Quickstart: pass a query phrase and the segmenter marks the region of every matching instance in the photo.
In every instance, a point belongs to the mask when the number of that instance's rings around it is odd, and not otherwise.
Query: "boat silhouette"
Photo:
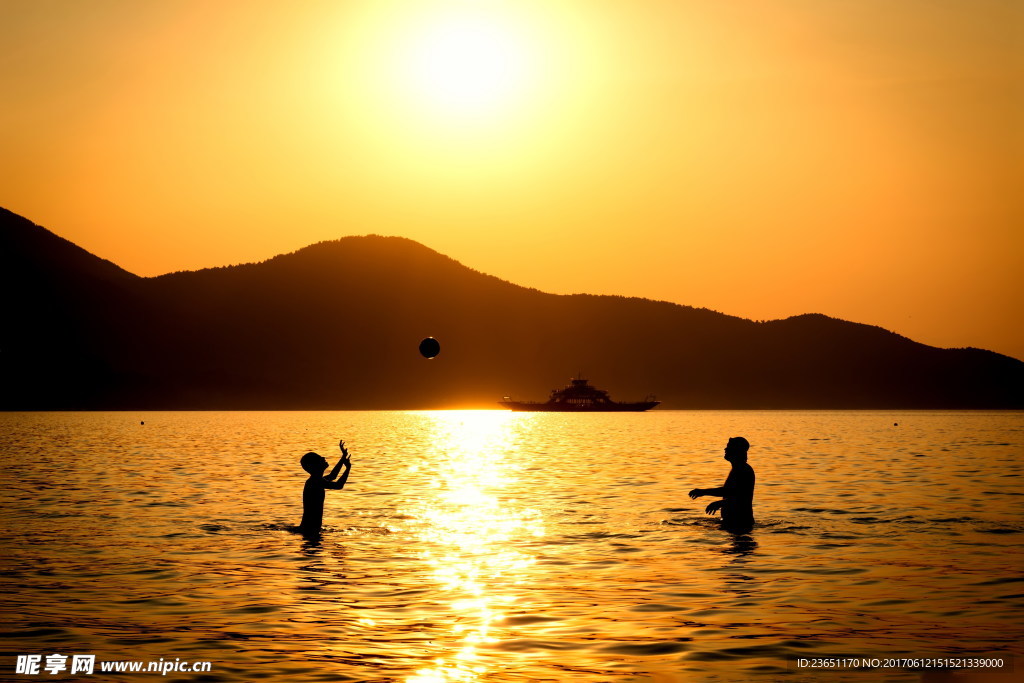
[[[498,404],[513,411],[549,411],[572,412],[642,412],[655,407],[660,403],[651,396],[640,402],[617,402],[612,400],[607,392],[590,385],[586,378],[573,379],[562,389],[553,389],[547,402],[531,401],[515,401],[507,396]]]

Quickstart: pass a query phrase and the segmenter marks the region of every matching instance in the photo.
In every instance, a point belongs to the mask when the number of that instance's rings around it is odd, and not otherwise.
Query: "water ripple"
[[[106,660],[178,658],[213,662],[213,673],[165,680],[248,681],[262,678],[301,681],[596,681],[773,680],[790,675],[793,657],[1024,654],[1022,547],[1024,500],[1019,489],[1024,419],[1020,413],[654,412],[641,415],[536,415],[500,413],[117,413],[4,415],[4,564],[1,576],[9,653],[93,653]],[[742,432],[752,443],[751,461],[757,472],[756,525],[748,535],[730,536],[685,495],[689,488],[718,485],[728,469],[720,453],[725,438]],[[331,455],[337,435],[353,448],[354,471],[345,492],[328,492],[324,533],[318,539],[297,535],[303,477],[296,458],[310,449]],[[893,680],[918,680],[915,672],[894,672]],[[59,468],[60,487],[51,486],[50,468]],[[50,457],[71,448],[74,458]]]

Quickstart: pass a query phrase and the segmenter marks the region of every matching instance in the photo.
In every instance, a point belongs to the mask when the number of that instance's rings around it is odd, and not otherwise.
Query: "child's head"
[[[301,467],[308,473],[312,475],[320,474],[325,471],[328,465],[327,460],[322,456],[313,452],[308,452],[301,457],[300,462]]]

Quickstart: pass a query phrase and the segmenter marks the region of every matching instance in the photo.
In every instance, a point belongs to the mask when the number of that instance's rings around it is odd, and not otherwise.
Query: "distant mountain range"
[[[555,295],[515,285],[464,266],[411,240],[394,237],[349,237],[317,244],[264,262],[141,278],[12,213],[0,208],[0,252],[6,304],[0,347],[0,410],[151,409],[394,409],[447,407],[492,407],[504,396],[541,399],[580,372],[621,401],[656,394],[666,408],[1024,408],[1024,362],[979,349],[939,349],[920,344],[883,329],[812,314],[762,323],[666,302],[611,296]],[[439,339],[442,351],[434,361],[419,356],[418,343],[427,335]]]

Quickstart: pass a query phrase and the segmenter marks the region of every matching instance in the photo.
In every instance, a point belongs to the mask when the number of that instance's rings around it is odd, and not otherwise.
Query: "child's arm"
[[[345,464],[345,469],[340,478],[337,482],[329,482],[325,483],[325,488],[336,489],[343,489],[351,471],[351,462],[347,455],[341,462]]]
[[[349,453],[345,447],[343,439],[339,443],[339,447],[342,453],[341,457],[329,475],[325,479],[325,487],[332,489],[342,489],[347,481],[351,468],[351,462]],[[339,482],[333,482],[342,466],[346,467]]]
[[[336,464],[330,473],[324,479],[329,482],[334,480],[337,476],[342,466],[349,457],[349,454],[344,445],[344,440],[339,440],[339,447],[342,453],[342,457]]]

